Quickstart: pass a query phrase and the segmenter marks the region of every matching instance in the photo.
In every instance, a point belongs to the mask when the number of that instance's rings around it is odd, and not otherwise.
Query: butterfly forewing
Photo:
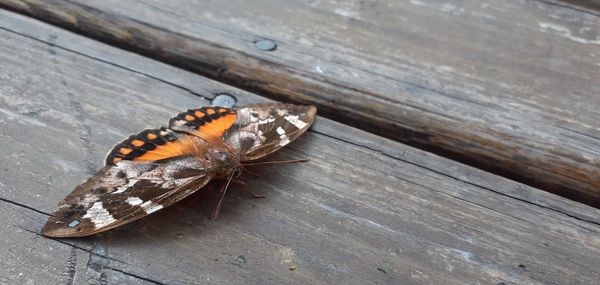
[[[53,214],[41,232],[45,235],[57,237],[74,236],[83,236],[92,234],[122,225],[152,213],[180,200],[207,184],[213,176],[206,172],[206,162],[192,157],[180,157],[159,162],[145,162],[123,161],[105,167],[87,181],[79,186],[59,205],[59,209]]]

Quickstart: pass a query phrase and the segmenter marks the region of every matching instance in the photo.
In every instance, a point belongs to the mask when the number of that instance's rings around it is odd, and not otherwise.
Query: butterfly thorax
[[[211,164],[211,169],[215,172],[216,176],[224,176],[228,175],[232,171],[240,166],[239,160],[235,154],[230,150],[226,148],[220,147],[216,147],[207,150],[205,157]]]

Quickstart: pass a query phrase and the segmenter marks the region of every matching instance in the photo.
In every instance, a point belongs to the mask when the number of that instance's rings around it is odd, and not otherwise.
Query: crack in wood
[[[563,210],[540,204],[507,194],[482,185],[465,180],[459,178],[426,166],[415,163],[389,154],[384,151],[337,137],[329,135],[328,134],[311,129],[309,131],[340,141],[350,144],[373,151],[390,158],[398,160],[403,162],[435,173],[442,176],[471,185],[496,194],[516,200],[561,214],[575,219],[584,222],[600,226],[600,222],[587,219],[568,213]],[[423,185],[418,185],[427,189],[431,189]],[[414,182],[406,181],[412,183]],[[456,198],[458,197],[450,196]]]
[[[73,285],[75,284],[75,280],[77,265],[77,248],[73,247],[71,247],[71,252],[68,260],[67,261],[67,274],[68,278],[67,283],[69,285]]]
[[[136,274],[129,272],[113,267],[109,266],[106,266],[103,268],[118,272],[131,277],[148,282],[153,284],[162,285],[168,285],[168,283],[166,283],[147,277]]]
[[[49,217],[51,214],[27,205],[19,202],[13,201],[12,200],[0,197],[0,201],[17,206],[35,212]]]
[[[101,257],[106,255],[106,250],[100,245],[96,242],[90,251],[89,257],[86,266],[87,269],[93,271],[90,276],[88,280],[89,283],[104,285],[108,285],[108,277],[105,269],[109,264],[109,259]],[[90,278],[91,279],[96,282],[90,282]]]
[[[69,258],[67,261],[67,284],[71,285],[74,284],[77,271],[77,259],[76,250],[80,250],[89,253],[89,257],[85,267],[99,274],[95,280],[93,280],[103,285],[108,284],[107,276],[105,271],[106,269],[118,272],[128,276],[155,284],[164,285],[168,284],[147,277],[141,276],[112,266],[107,262],[112,261],[125,265],[128,263],[108,256],[107,257],[105,248],[97,244],[92,249],[88,249],[65,242],[59,239],[45,237],[34,231],[19,226],[15,226],[20,229],[27,232],[59,243],[70,247],[71,251]]]
[[[584,13],[595,16],[600,17],[600,13],[596,12],[600,9],[600,2],[593,0],[538,0],[534,0],[548,5],[559,7],[566,9],[570,9],[579,12]]]
[[[57,238],[54,238],[46,237],[35,231],[16,225],[14,226],[26,232],[27,232],[43,238],[55,241],[61,244],[81,250],[96,256],[109,260],[121,263],[122,264],[127,264],[126,262],[107,256],[101,255],[92,251],[92,250],[79,246],[69,243]]]
[[[75,54],[83,56],[87,58],[113,66],[124,70],[150,78],[185,91],[190,94],[201,98],[206,100],[210,100],[215,96],[206,96],[196,92],[191,89],[181,85],[152,75],[141,71],[124,66],[114,62],[109,61],[84,53],[59,45],[51,41],[42,40],[38,38],[25,34],[0,26],[0,30],[2,30],[42,43],[46,44],[54,48],[56,48]]]

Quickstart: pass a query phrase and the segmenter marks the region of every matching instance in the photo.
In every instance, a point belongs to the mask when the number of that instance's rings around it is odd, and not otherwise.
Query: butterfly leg
[[[249,188],[248,187],[244,187],[241,189],[247,192],[253,196],[255,198],[264,198],[267,196],[258,194]]]
[[[229,185],[235,175],[236,171],[233,171],[229,176],[229,177],[226,183],[223,183],[223,184],[218,193],[218,200],[216,205],[213,211],[209,217],[209,219],[214,220],[218,217],[222,203]]]
[[[258,173],[250,170],[250,169],[246,167],[245,169],[244,167],[244,172],[247,173],[255,178],[259,177],[261,175]]]
[[[249,174],[255,178],[260,176],[260,174],[256,172],[252,171],[248,168],[246,166],[258,165],[275,164],[287,164],[298,163],[302,163],[310,161],[309,159],[299,159],[297,160],[291,160],[275,161],[255,162],[242,164],[243,168],[242,168],[244,172]]]
[[[285,164],[300,163],[304,163],[310,161],[309,159],[298,159],[294,160],[289,160],[273,161],[255,162],[245,163],[242,165],[246,166],[257,165],[276,164]]]
[[[233,179],[233,181],[232,182],[239,185],[239,186],[246,187],[247,187],[247,183],[241,180],[237,179]]]
[[[242,190],[247,192],[253,196],[255,198],[265,198],[265,196],[263,195],[258,194],[247,187],[249,185],[243,181],[237,179],[233,179],[232,182],[240,185]]]

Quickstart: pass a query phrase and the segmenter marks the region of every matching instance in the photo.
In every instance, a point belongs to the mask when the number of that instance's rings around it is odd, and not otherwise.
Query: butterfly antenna
[[[302,163],[310,161],[309,159],[300,159],[296,160],[291,160],[273,161],[259,162],[249,163],[245,163],[241,165],[248,166],[257,165],[276,164],[281,164],[298,163]]]
[[[220,196],[216,206],[212,213],[211,214],[209,219],[214,220],[218,217],[222,203],[229,185],[234,177],[237,171],[237,169],[233,171],[232,171],[226,183],[224,183],[219,192]]]

